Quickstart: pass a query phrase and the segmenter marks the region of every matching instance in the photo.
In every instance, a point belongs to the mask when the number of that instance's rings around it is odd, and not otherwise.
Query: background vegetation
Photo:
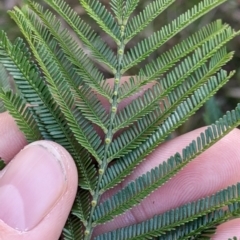
[[[221,116],[221,112],[225,112],[227,110],[233,109],[240,100],[240,38],[236,38],[228,47],[236,52],[234,59],[225,68],[229,70],[236,69],[237,73],[229,83],[225,86],[221,90],[214,99],[211,99],[201,110],[179,129],[177,130],[176,134],[180,134],[213,122]],[[223,19],[223,21],[228,23],[236,29],[240,29],[240,0],[229,0],[228,2],[213,11],[199,21],[194,23],[184,31],[179,34],[165,45],[164,48],[159,49],[156,54],[159,54],[172,46],[202,26],[215,19],[219,18]],[[186,9],[198,2],[198,0],[176,0],[176,3],[172,5],[169,9],[152,23],[142,34],[136,37],[140,39],[150,35],[164,24],[177,16]],[[13,39],[20,35],[19,30],[7,14],[7,10],[16,5],[22,5],[27,0],[0,0],[0,28],[6,30],[10,39]],[[84,19],[91,23],[93,27],[95,27],[93,21],[88,17],[80,6],[77,0],[66,0],[75,10]],[[97,29],[102,38],[114,49],[117,49],[114,44],[104,33]],[[139,10],[151,1],[152,0],[142,0],[139,6]],[[99,66],[105,74],[106,77],[112,77],[109,73],[108,69]],[[99,0],[102,2],[110,9],[109,0]],[[36,1],[44,5],[43,0]],[[130,47],[134,45],[134,41],[132,41],[129,46]],[[156,56],[152,56],[146,60],[151,62],[151,58]],[[128,73],[129,75],[134,74],[134,71]]]

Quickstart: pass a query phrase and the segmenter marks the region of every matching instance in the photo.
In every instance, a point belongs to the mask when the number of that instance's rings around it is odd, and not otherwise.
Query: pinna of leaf
[[[160,144],[176,129],[185,122],[233,76],[234,72],[229,73],[221,68],[233,57],[233,52],[227,52],[226,44],[240,33],[220,20],[208,24],[147,64],[128,81],[122,83],[122,78],[128,70],[138,65],[173,37],[199,18],[227,0],[203,0],[168,24],[162,27],[152,35],[137,43],[133,48],[126,50],[127,44],[150,23],[176,1],[172,0],[152,0],[139,14],[136,10],[140,0],[110,0],[111,11],[98,0],[80,0],[80,5],[99,26],[117,45],[118,49],[116,54],[99,36],[64,0],[44,0],[48,5],[60,15],[79,39],[75,39],[50,10],[45,10],[37,3],[29,1],[21,8],[16,7],[8,12],[23,34],[24,39],[17,38],[12,44],[4,31],[0,31],[0,77],[2,84],[0,96],[5,108],[12,115],[29,142],[41,139],[53,140],[66,148],[75,160],[79,173],[79,187],[75,202],[63,232],[63,239],[91,239],[94,228],[111,220],[135,206],[174,176],[190,162],[240,124],[240,105],[210,126],[179,153],[174,154],[162,164],[136,179],[110,198],[100,203],[102,194],[122,181]],[[183,206],[134,225],[95,237],[95,239],[187,239],[193,236],[201,237],[221,223],[229,219],[240,215],[240,189],[238,184],[209,197]],[[105,64],[114,76],[114,85],[110,86],[94,61]],[[142,95],[120,110],[119,104],[140,91],[143,87],[155,81],[152,88],[144,91]],[[13,78],[17,88],[16,94],[4,81],[7,72]],[[104,108],[96,93],[109,103],[109,110]],[[83,42],[84,46],[90,50],[91,57],[84,52],[78,40]],[[98,126],[104,134],[103,140],[93,126]],[[228,210],[221,210],[222,206],[227,206]]]

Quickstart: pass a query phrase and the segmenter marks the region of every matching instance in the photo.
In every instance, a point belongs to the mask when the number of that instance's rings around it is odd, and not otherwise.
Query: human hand
[[[0,240],[38,240],[42,239],[57,240],[60,235],[72,205],[75,196],[77,185],[77,173],[75,165],[69,154],[60,146],[55,143],[47,141],[39,141],[29,145],[20,151],[27,143],[12,119],[6,112],[0,115],[0,156],[10,163],[0,173]],[[234,130],[210,149],[204,153],[191,163],[174,178],[147,198],[141,204],[125,214],[106,224],[95,229],[94,234],[95,235],[144,220],[152,216],[183,204],[211,194],[230,185],[240,181],[240,154],[239,150],[240,136],[240,130]],[[105,199],[125,185],[130,181],[165,160],[171,155],[180,150],[199,134],[203,130],[199,129],[175,139],[162,145],[153,153],[120,185],[104,194]],[[236,219],[220,225],[213,240],[224,240],[234,236],[240,237],[240,220]]]
[[[18,129],[12,118],[6,113],[0,113],[0,155],[8,164],[0,173],[0,240],[57,240],[60,235],[70,211],[74,200],[77,188],[78,180],[76,167],[73,160],[67,151],[62,147],[54,142],[46,141],[38,141],[31,144],[27,145],[23,135]]]

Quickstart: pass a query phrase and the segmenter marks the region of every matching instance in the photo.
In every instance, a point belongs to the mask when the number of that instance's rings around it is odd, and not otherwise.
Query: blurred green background
[[[237,73],[228,84],[223,87],[213,99],[212,99],[191,118],[182,127],[177,130],[177,134],[181,134],[185,132],[211,123],[223,113],[228,110],[233,109],[240,100],[240,36],[231,42],[228,46],[230,50],[234,50],[236,53],[234,58],[225,68],[229,70],[236,69]],[[240,0],[229,0],[228,2],[214,10],[212,12],[190,26],[158,50],[155,54],[150,56],[146,61],[150,61],[162,52],[174,45],[202,26],[216,19],[221,18],[225,22],[229,23],[233,27],[238,30],[240,29]],[[128,48],[132,47],[140,40],[150,35],[155,31],[161,28],[165,24],[175,18],[181,13],[185,11],[185,10],[200,1],[198,0],[176,0],[176,3],[174,4],[160,16],[142,33],[133,39],[128,46]],[[20,35],[19,31],[14,22],[12,22],[7,13],[7,9],[11,9],[16,5],[21,6],[27,0],[0,0],[0,29],[6,30],[10,39],[13,39]],[[104,40],[116,51],[116,46],[107,35],[100,31],[91,19],[86,14],[79,4],[77,0],[66,0],[82,18],[88,21],[99,33]],[[151,0],[140,0],[140,4],[136,12],[144,8]],[[113,77],[104,66],[100,66],[106,77]],[[101,0],[109,10],[110,9],[109,0]],[[133,69],[127,74],[136,74],[137,69]],[[46,5],[43,0],[39,0],[36,2]]]

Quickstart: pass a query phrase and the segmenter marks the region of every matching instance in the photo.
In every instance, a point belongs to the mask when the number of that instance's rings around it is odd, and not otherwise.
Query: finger
[[[95,234],[99,234],[108,231],[146,220],[154,215],[159,214],[171,209],[214,193],[221,189],[240,181],[240,176],[239,174],[240,166],[239,162],[240,158],[239,146],[240,142],[240,131],[236,129],[230,133],[208,150],[202,154],[184,168],[179,174],[153,193],[147,198],[143,200],[141,204],[133,208],[122,216],[117,217],[111,222],[97,228]],[[147,158],[143,163],[138,166],[132,175],[126,178],[124,182],[106,193],[103,197],[104,200],[125,186],[131,181],[156,166],[157,166],[169,157],[177,152],[179,152],[202,132],[205,129],[198,129],[161,145],[157,150],[147,157]]]
[[[218,227],[216,232],[212,238],[212,240],[222,240],[233,239],[233,237],[237,237],[237,240],[239,240],[240,238],[240,219],[235,219],[230,221],[229,221],[223,224]]]
[[[77,171],[73,160],[69,154],[64,148],[57,144],[49,141],[39,141],[25,147],[4,169],[4,173],[0,181],[0,204],[1,208],[0,215],[0,239],[9,240],[41,240],[43,239],[54,240],[58,239],[64,226],[74,200],[77,188]]]
[[[7,163],[27,144],[26,139],[25,139],[23,134],[19,129],[11,116],[6,112],[2,113],[0,113],[0,157]]]

